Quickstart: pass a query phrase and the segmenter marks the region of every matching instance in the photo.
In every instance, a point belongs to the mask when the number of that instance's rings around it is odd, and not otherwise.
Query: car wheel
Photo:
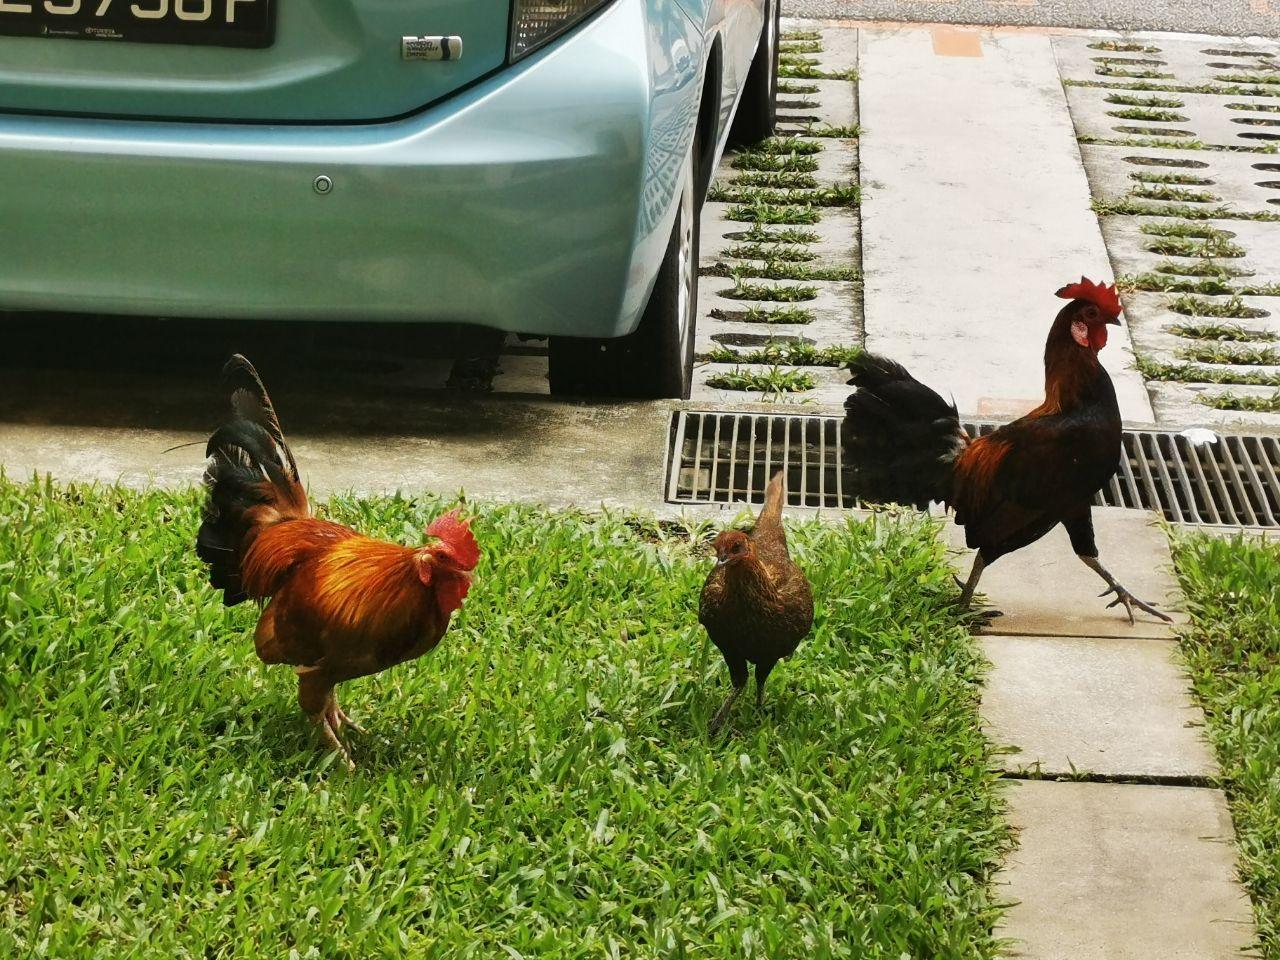
[[[552,337],[549,347],[549,377],[553,393],[636,398],[688,398],[691,390],[697,310],[697,272],[699,252],[699,208],[697,197],[696,146],[687,161],[675,224],[655,284],[637,329],[626,337],[607,339]]]
[[[743,89],[728,140],[731,146],[743,146],[756,143],[773,135],[776,127],[776,109],[778,78],[778,62],[780,42],[780,0],[770,0],[766,12],[762,34]]]

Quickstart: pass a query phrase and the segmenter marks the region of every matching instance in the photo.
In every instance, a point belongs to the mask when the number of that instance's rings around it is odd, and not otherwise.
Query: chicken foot
[[[1117,581],[1101,564],[1098,557],[1079,555],[1080,560],[1097,573],[1108,585],[1108,589],[1098,596],[1105,597],[1114,593],[1116,598],[1107,605],[1107,610],[1122,604],[1132,625],[1136,622],[1133,609],[1135,606],[1167,623],[1173,623],[1171,618],[1153,606],[1135,597]]]

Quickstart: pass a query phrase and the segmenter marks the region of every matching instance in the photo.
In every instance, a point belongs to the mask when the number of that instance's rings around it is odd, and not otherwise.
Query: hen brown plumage
[[[813,593],[806,575],[790,558],[781,516],[785,494],[783,473],[777,473],[768,486],[765,502],[751,534],[736,530],[723,531],[714,541],[717,561],[706,580],[701,596],[699,619],[726,662],[734,688],[709,725],[712,734],[721,727],[748,680],[748,662],[755,665],[757,708],[762,704],[765,681],[778,660],[792,655],[813,624]]]

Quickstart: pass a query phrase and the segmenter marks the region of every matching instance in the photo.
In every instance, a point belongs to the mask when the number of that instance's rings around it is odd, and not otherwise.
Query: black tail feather
[[[241,585],[241,559],[255,532],[270,523],[309,515],[309,509],[292,454],[285,441],[277,417],[257,371],[244,357],[235,354],[223,369],[223,377],[231,392],[232,419],[215,431],[207,443],[204,481],[207,495],[196,545],[197,556],[209,565],[210,585],[223,591],[225,605],[232,606],[248,598]]]
[[[849,365],[851,384],[858,388],[845,400],[846,414],[840,430],[846,481],[854,495],[865,502],[909,504],[925,510],[930,502],[948,499],[954,460],[967,443],[956,407],[910,375],[899,363],[865,352]]]

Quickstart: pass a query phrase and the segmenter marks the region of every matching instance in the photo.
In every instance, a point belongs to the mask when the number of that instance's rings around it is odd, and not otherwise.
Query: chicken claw
[[[344,724],[363,736],[369,732],[354,721],[342,710],[335,697],[328,704],[326,713],[328,722],[335,731],[340,730]]]
[[[1135,606],[1167,623],[1174,623],[1171,618],[1153,606],[1135,597],[1120,585],[1116,583],[1098,596],[1105,597],[1115,592],[1116,598],[1106,606],[1108,610],[1118,605],[1123,605],[1128,615],[1131,625],[1136,623],[1133,610]]]
[[[349,772],[354,772],[355,765],[347,748],[338,736],[327,712],[323,712],[312,719],[320,728],[326,740],[334,751],[341,755]]]

